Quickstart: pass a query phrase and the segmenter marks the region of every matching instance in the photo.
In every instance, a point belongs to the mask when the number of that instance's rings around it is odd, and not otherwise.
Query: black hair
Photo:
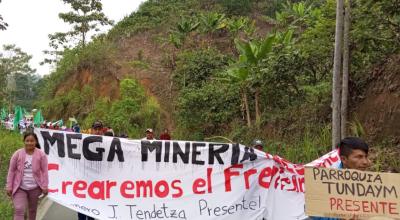
[[[368,156],[369,147],[367,143],[363,140],[359,138],[355,137],[347,137],[343,139],[342,139],[338,145],[337,147],[339,150],[340,157],[341,156],[349,156],[352,152],[354,150],[361,150],[365,152]]]
[[[124,138],[128,138],[128,135],[124,133],[121,133],[119,136],[119,137]]]
[[[114,136],[114,134],[110,131],[106,131],[104,134],[104,136]]]
[[[94,129],[97,128],[103,128],[104,126],[102,122],[103,121],[96,121],[92,124],[92,128]]]
[[[36,141],[36,148],[40,149],[41,147],[39,143],[39,141],[37,136],[34,132],[30,131],[26,131],[28,132],[24,132],[23,142],[24,140],[25,142],[25,139],[29,136],[33,136]]]

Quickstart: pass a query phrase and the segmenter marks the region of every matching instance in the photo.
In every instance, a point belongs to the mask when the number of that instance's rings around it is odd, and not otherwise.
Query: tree
[[[254,96],[255,100],[255,109],[256,125],[259,125],[261,121],[261,112],[259,102],[260,98],[260,88],[261,84],[257,80],[261,77],[258,77],[259,73],[257,66],[261,60],[266,59],[269,54],[272,50],[273,46],[275,42],[275,35],[271,35],[260,41],[254,41],[242,42],[238,40],[235,41],[236,47],[240,53],[239,58],[238,64],[239,68],[233,72],[236,75],[246,76],[245,80],[249,79],[253,79]],[[248,112],[248,108],[246,88],[242,88],[243,92],[242,93],[246,108],[247,115],[247,119],[249,122],[250,118]],[[292,31],[288,31],[285,35],[285,38],[291,39]],[[248,125],[250,128],[250,124],[248,121]]]
[[[250,82],[250,78],[249,73],[246,68],[238,67],[230,67],[224,74],[221,79],[226,82],[230,84],[234,84],[238,85],[242,102],[243,107],[244,105],[246,116],[247,126],[251,128],[251,120],[249,106],[247,92],[248,94],[248,89]]]
[[[340,136],[340,118],[341,120],[340,113],[340,96],[341,86],[340,82],[341,70],[342,47],[343,31],[343,0],[337,0],[336,17],[335,43],[334,60],[333,72],[332,89],[332,149],[335,149],[336,145],[340,142],[341,137]]]
[[[65,4],[69,4],[73,10],[69,12],[65,13],[59,13],[59,18],[65,22],[73,25],[73,29],[70,31],[64,33],[58,32],[49,35],[50,42],[50,46],[58,52],[61,44],[64,48],[72,46],[66,44],[69,42],[75,42],[72,40],[78,40],[80,46],[84,47],[87,43],[87,39],[89,31],[99,31],[98,26],[101,25],[112,25],[113,21],[108,19],[102,11],[102,5],[101,0],[62,0]]]
[[[3,45],[3,53],[0,54],[0,86],[2,89],[1,94],[1,98],[7,101],[9,105],[15,104],[17,100],[17,104],[21,104],[32,103],[33,93],[32,93],[34,85],[38,78],[32,74],[37,70],[30,68],[29,62],[32,57],[14,45]]]
[[[6,30],[8,26],[8,24],[7,23],[3,21],[3,18],[1,14],[0,17],[0,30]],[[0,4],[1,2],[1,0],[0,0]]]
[[[343,69],[342,84],[341,107],[341,136],[342,138],[346,137],[346,127],[347,123],[348,107],[348,95],[349,67],[349,59],[350,55],[349,46],[350,42],[349,41],[349,33],[351,20],[350,16],[351,4],[351,0],[347,0],[346,3],[345,12],[344,23],[343,56]]]

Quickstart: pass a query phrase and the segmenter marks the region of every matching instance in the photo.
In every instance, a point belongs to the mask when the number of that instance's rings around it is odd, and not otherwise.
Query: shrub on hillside
[[[241,117],[240,108],[240,102],[237,98],[239,91],[234,86],[221,83],[217,81],[209,81],[199,88],[189,87],[182,90],[177,102],[177,112],[176,114],[179,127],[180,132],[184,139],[201,139],[209,135],[215,134],[219,134],[223,135],[229,128],[229,124],[234,118]]]
[[[213,49],[204,49],[200,50],[192,51],[187,51],[179,54],[176,62],[176,69],[173,73],[173,78],[174,84],[178,89],[182,89],[186,87],[200,87],[213,77],[217,71],[227,66],[228,62],[228,58],[224,55]]]
[[[230,15],[244,15],[248,14],[251,10],[251,1],[249,0],[218,0],[218,3],[223,7],[225,12]]]

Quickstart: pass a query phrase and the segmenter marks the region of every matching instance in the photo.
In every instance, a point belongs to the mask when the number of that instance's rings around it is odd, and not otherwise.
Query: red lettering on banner
[[[339,156],[337,154],[335,155],[331,155],[323,161],[322,165],[320,166],[325,167],[329,167],[333,164],[339,160]]]
[[[155,192],[156,196],[158,196],[160,198],[166,198],[164,197],[168,196],[169,192],[169,184],[164,180],[157,182],[155,186]]]
[[[337,154],[335,155],[332,156],[331,154],[328,158],[328,160],[333,163],[337,162],[339,160],[339,156]]]
[[[120,192],[123,197],[126,198],[134,198],[134,194],[133,193],[131,194],[127,193],[126,190],[133,190],[135,186],[133,182],[131,181],[124,181],[121,186],[120,188]]]
[[[399,213],[397,209],[397,203],[389,203],[389,214],[396,215],[400,214]]]
[[[341,208],[339,209],[344,210],[342,206],[342,199],[336,199],[338,200],[337,203],[337,209]]]
[[[212,193],[212,184],[211,180],[212,168],[207,168],[207,181],[208,189],[208,193]]]
[[[279,169],[277,167],[273,166],[271,169],[271,167],[267,167],[262,170],[261,171],[261,172],[258,179],[259,185],[267,189],[270,187],[270,183],[273,177],[277,173]],[[264,178],[268,178],[270,177],[269,181],[264,181]]]
[[[275,180],[274,187],[276,190],[279,184],[279,182],[277,181],[279,181],[281,177],[278,175]]]
[[[63,181],[62,184],[62,194],[66,194],[67,192],[66,193],[67,189],[67,186],[71,185],[74,183],[71,181]]]
[[[283,182],[287,184],[291,183],[290,182],[289,178],[285,177],[281,179],[281,190],[283,190],[285,186],[283,183]]]
[[[79,192],[78,191],[86,190],[87,186],[87,183],[86,182],[82,180],[79,180],[75,182],[73,186],[73,193],[75,197],[82,198],[86,198],[86,195]]]
[[[116,186],[117,185],[116,181],[108,181],[107,179],[106,184],[106,198],[110,198],[111,194],[110,196],[110,192],[111,188]]]
[[[201,188],[206,186],[206,181],[204,179],[200,178],[196,179],[193,183],[192,189],[195,194],[205,194],[205,190],[200,190],[197,188]]]
[[[362,201],[362,212],[367,213],[369,212],[368,207],[368,201]]]
[[[353,200],[349,199],[343,200],[340,198],[336,198],[332,197],[330,198],[329,199],[330,209],[333,211],[359,212],[365,213],[382,214],[390,214],[395,215],[399,214],[398,210],[397,209],[397,203],[389,203],[385,201],[365,201]]]
[[[373,203],[371,203],[371,212],[373,212],[377,213],[378,211],[378,205]]]
[[[380,205],[381,203],[383,210],[383,212],[384,214],[386,209],[385,208],[388,203],[386,202],[379,202]]]
[[[204,190],[206,189],[202,190],[198,188],[202,188],[206,186],[207,186],[207,191],[208,193],[212,193],[212,184],[211,180],[212,168],[207,168],[207,180],[206,180],[202,178],[195,179],[192,186],[192,191],[196,194],[205,194],[206,190]]]
[[[59,165],[57,164],[52,163],[48,163],[48,171],[54,170],[58,171],[59,169]],[[49,187],[48,191],[49,193],[53,193],[58,192],[58,189],[50,189]]]
[[[143,196],[145,199],[149,193],[149,197],[153,197],[153,184],[151,180],[144,181],[142,180],[140,181],[136,181],[136,195],[137,197],[141,197],[140,189],[142,188]]]
[[[89,186],[88,190],[88,194],[91,198],[95,199],[99,199],[104,200],[105,193],[104,185],[104,181],[93,181]]]
[[[240,174],[240,172],[236,171],[231,171],[232,168],[238,168],[242,169],[243,168],[243,164],[236,164],[224,170],[225,186],[225,190],[226,192],[230,192],[232,190],[231,187],[231,177],[234,176],[239,176]]]
[[[245,184],[245,188],[248,189],[250,188],[250,184],[249,177],[252,175],[257,173],[257,170],[255,169],[250,169],[244,172]]]
[[[355,212],[360,211],[360,206],[359,201],[353,201],[353,205],[357,208],[353,209]]]
[[[179,180],[174,180],[173,182],[172,180],[171,187],[179,192],[172,194],[173,199],[174,198],[178,198],[182,196],[183,195],[183,191],[181,187],[176,185],[179,183],[180,185],[181,181]]]
[[[295,174],[294,176],[293,174],[292,179],[293,188],[292,189],[288,189],[288,191],[294,191],[299,192],[297,179]]]
[[[350,200],[346,199],[345,202],[345,209],[348,211],[353,211],[352,206],[352,200]]]
[[[163,198],[167,197],[173,189],[175,191],[172,195],[173,198],[177,198],[183,196],[183,189],[178,185],[182,182],[179,180],[173,180],[170,186],[167,181],[163,180],[154,183],[150,180],[146,181],[123,181],[119,188],[119,192],[123,198],[148,197],[153,197],[153,190],[156,197]],[[99,200],[103,200],[111,198],[111,189],[117,186],[117,181],[94,181],[89,184],[83,180],[79,180],[75,182],[69,181],[62,181],[62,190],[63,194],[67,194],[67,189],[69,185],[72,185],[72,191],[74,196],[78,198],[85,198],[87,196],[93,199]]]
[[[336,199],[334,198],[330,198],[330,209],[333,210],[334,210],[333,207],[334,207],[336,203]]]
[[[273,155],[273,160],[278,163],[281,167],[285,168],[287,172],[300,175],[304,175],[304,167],[303,165],[293,164],[290,162],[276,155],[274,157]]]

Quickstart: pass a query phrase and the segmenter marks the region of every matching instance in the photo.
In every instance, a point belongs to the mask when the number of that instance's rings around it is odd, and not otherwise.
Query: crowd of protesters
[[[18,126],[16,128],[21,134],[25,132],[28,129],[33,128],[34,125],[33,122],[32,118],[26,117],[24,117],[15,124],[17,125],[14,125],[14,118],[13,114],[10,114],[2,120],[0,120],[1,127],[2,127],[8,130],[14,130],[14,126]]]
[[[14,207],[14,220],[24,220],[25,211],[28,207],[28,212],[29,220],[35,220],[37,210],[38,202],[40,195],[47,195],[48,191],[48,172],[47,168],[48,164],[46,155],[40,149],[38,138],[32,130],[28,130],[23,137],[24,147],[16,151],[11,158],[7,179],[6,189],[8,194],[12,199]],[[369,147],[364,141],[358,138],[351,137],[343,139],[338,145],[341,162],[340,166],[336,169],[350,169],[365,170],[370,164],[368,158],[368,153]],[[69,128],[52,123],[43,122],[39,128],[69,131],[69,132],[84,133],[96,135],[128,137],[124,134],[120,135],[116,135],[111,127],[104,126],[103,122],[99,121],[95,121],[92,125],[90,129],[82,131],[79,124],[75,123]],[[152,128],[147,128],[144,133],[142,140],[155,140],[157,139]],[[264,144],[260,139],[255,139],[250,147],[262,151],[264,150]],[[171,136],[168,129],[164,129],[162,133],[158,136],[160,140],[171,140]],[[78,220],[93,220],[95,219],[78,212]],[[308,219],[328,219],[330,218],[311,217]]]

